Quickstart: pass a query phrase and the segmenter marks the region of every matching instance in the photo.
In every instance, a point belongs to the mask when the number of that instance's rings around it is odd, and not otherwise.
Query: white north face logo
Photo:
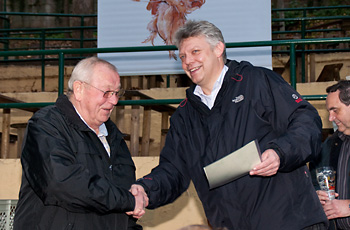
[[[233,98],[232,102],[237,103],[238,103],[244,100],[244,96],[242,95],[237,96],[234,100]]]

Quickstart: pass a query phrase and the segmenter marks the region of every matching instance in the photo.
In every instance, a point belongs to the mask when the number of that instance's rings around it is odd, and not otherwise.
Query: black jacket
[[[88,128],[78,115],[73,106],[66,96],[60,96],[54,106],[49,106],[40,110],[29,120],[21,158],[23,173],[18,203],[15,214],[14,225],[15,230],[26,229],[59,230],[63,229],[92,230],[100,229],[104,230],[143,229],[136,224],[134,219],[124,213],[134,209],[135,201],[133,196],[128,190],[135,179],[135,167],[126,144],[123,139],[122,135],[114,123],[109,120],[105,123],[109,134],[107,138],[111,149],[111,157],[109,158],[101,142],[95,133]]]
[[[315,108],[305,101],[301,97],[295,90],[278,75],[270,70],[253,66],[246,62],[229,61],[227,65],[229,69],[224,78],[223,84],[218,94],[213,108],[209,110],[207,106],[201,102],[200,98],[193,94],[194,86],[187,90],[187,97],[180,105],[177,110],[171,118],[171,125],[160,158],[159,166],[137,183],[144,186],[150,197],[150,209],[172,202],[186,190],[192,180],[203,205],[207,218],[212,226],[241,230],[257,229],[276,230],[297,230],[319,222],[328,222],[311,182],[310,176],[306,163],[319,153],[321,141],[321,120]],[[261,151],[271,148],[275,150],[280,157],[281,163],[277,175],[270,177],[251,176],[247,175],[220,187],[210,190],[202,168],[236,150],[254,139],[258,140]]]

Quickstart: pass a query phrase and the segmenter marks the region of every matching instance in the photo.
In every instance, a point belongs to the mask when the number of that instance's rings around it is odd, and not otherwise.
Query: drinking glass
[[[335,198],[335,172],[332,167],[328,166],[324,166],[326,167],[321,167],[316,169],[316,172],[317,180],[321,189],[322,190],[327,192],[330,200],[336,199]]]

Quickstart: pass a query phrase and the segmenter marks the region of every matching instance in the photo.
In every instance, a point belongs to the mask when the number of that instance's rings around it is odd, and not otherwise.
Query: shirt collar
[[[201,101],[206,105],[207,105],[210,110],[213,106],[217,95],[219,91],[222,86],[224,78],[225,75],[228,70],[228,68],[225,64],[224,66],[220,74],[220,75],[214,84],[213,88],[210,95],[205,95],[202,89],[199,85],[196,85],[195,89],[193,93],[201,98]]]
[[[228,68],[225,64],[224,66],[220,74],[220,75],[214,84],[214,86],[212,90],[211,94],[216,91],[218,92],[222,85],[224,77],[228,69]],[[196,85],[194,92],[194,94],[198,96],[205,95],[202,89],[199,85]]]
[[[102,123],[99,127],[99,133],[96,135],[101,136],[108,136],[108,131],[105,124],[106,123]],[[94,132],[96,133],[95,130],[90,127],[83,118],[75,107],[74,105],[73,105],[76,112],[84,123]]]

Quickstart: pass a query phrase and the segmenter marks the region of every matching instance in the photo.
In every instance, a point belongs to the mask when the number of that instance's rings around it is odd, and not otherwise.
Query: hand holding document
[[[254,140],[237,150],[217,161],[209,165],[204,167],[204,170],[208,180],[210,189],[220,186],[237,179],[242,176],[243,176],[253,169],[255,165],[261,163],[261,153],[258,144],[256,140]]]

